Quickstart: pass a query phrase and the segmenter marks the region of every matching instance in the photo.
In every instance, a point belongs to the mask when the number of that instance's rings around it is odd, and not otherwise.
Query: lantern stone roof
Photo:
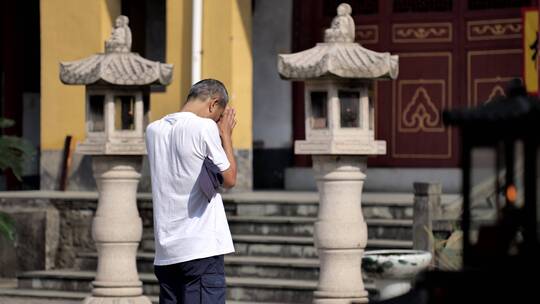
[[[60,63],[60,79],[65,84],[89,85],[99,83],[104,83],[116,85],[147,85],[156,84],[167,85],[171,82],[173,65],[149,60],[142,57],[138,54],[131,51],[131,32],[128,26],[129,19],[125,16],[119,16],[116,20],[116,24],[112,31],[111,37],[105,43],[105,53],[96,54],[86,58],[74,61]]]
[[[289,79],[307,79],[333,77],[359,79],[397,78],[398,72],[398,56],[387,52],[381,53],[369,50],[354,42],[355,34],[354,20],[351,16],[351,7],[345,3],[338,6],[337,15],[333,20],[330,28],[326,29],[324,43],[319,43],[314,47],[307,50],[291,54],[279,54],[278,59],[278,70],[282,78]]]

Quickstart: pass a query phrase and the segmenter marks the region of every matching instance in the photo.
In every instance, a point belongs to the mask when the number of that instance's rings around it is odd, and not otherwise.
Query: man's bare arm
[[[232,140],[232,133],[234,128],[236,124],[235,113],[235,109],[227,107],[218,123],[222,144],[227,157],[230,163],[230,167],[226,170],[222,172],[223,178],[223,187],[227,188],[231,188],[235,186],[236,182],[237,174],[237,164],[234,155]]]

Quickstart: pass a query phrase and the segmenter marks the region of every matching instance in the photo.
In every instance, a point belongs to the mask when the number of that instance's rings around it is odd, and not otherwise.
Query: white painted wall
[[[254,7],[252,28],[253,72],[253,138],[255,142],[262,141],[265,148],[287,148],[292,146],[292,96],[291,83],[280,79],[277,69],[277,53],[291,53],[292,17],[292,0],[269,1],[265,0],[254,0]]]

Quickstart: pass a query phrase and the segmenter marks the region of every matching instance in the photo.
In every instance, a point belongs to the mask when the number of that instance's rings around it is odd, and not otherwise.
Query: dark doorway
[[[15,126],[1,130],[2,134],[20,136],[31,142],[37,151],[32,160],[25,165],[22,181],[18,181],[9,170],[0,174],[0,189],[14,190],[27,189],[39,189],[39,154],[40,132],[40,21],[39,0],[27,0],[23,1],[2,1],[1,5],[0,42],[2,46],[0,61],[0,116],[15,121]]]

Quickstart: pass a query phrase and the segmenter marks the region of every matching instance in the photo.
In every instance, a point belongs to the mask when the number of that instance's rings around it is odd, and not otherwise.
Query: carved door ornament
[[[405,127],[403,131],[410,132],[415,132],[424,131],[426,132],[439,131],[440,119],[439,110],[432,101],[431,97],[423,86],[419,86],[416,90],[412,98],[403,111],[402,118],[401,117],[402,123]]]
[[[483,103],[487,103],[493,100],[494,98],[502,96],[506,96],[504,90],[504,89],[501,85],[498,85],[494,86],[486,101]]]

